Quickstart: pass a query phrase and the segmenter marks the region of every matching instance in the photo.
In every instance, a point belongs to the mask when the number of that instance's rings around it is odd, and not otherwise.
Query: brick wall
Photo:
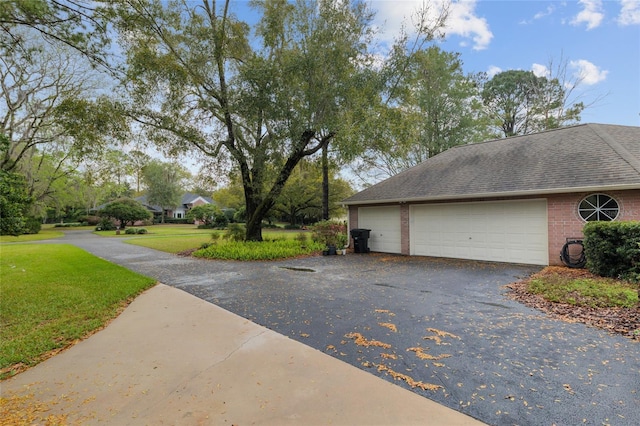
[[[353,241],[350,235],[350,233],[351,229],[355,229],[358,228],[358,206],[349,206],[348,217],[349,223],[348,221],[349,242],[349,247],[353,248]]]
[[[585,223],[578,213],[578,205],[581,200],[591,193],[567,194],[561,194],[548,197],[549,257],[549,261],[551,265],[561,265],[560,257],[560,252],[565,243],[567,238],[583,238],[582,230]],[[635,190],[631,191],[619,191],[601,192],[612,197],[618,201],[620,210],[617,220],[621,221],[640,220],[640,190]]]
[[[401,254],[406,255],[410,255],[410,209],[408,204],[401,204],[400,209],[401,231]]]

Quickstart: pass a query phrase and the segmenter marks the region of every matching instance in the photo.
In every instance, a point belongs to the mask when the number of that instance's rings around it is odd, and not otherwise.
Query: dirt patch
[[[505,296],[551,315],[564,321],[575,323],[579,322],[633,339],[640,341],[640,303],[632,308],[596,308],[576,306],[568,304],[551,302],[546,300],[541,296],[528,292],[527,287],[530,280],[552,274],[560,274],[572,278],[590,278],[595,279],[600,278],[583,269],[578,269],[550,266],[522,281],[509,284],[505,286],[509,291]]]

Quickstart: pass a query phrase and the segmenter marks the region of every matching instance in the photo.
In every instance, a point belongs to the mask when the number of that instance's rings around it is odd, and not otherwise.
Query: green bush
[[[146,234],[148,233],[147,229],[143,228],[139,228],[136,233],[139,234]]]
[[[133,235],[137,233],[137,228],[134,228],[130,227],[125,229],[125,234]]]
[[[193,220],[189,221],[188,219],[184,218],[165,218],[164,223],[167,224],[193,224]],[[161,223],[161,219],[162,218],[158,217],[155,219],[155,223]]]
[[[95,230],[98,231],[107,231],[114,230],[117,228],[116,227],[112,220],[108,218],[103,218],[100,222],[96,227]]]
[[[319,242],[324,244],[327,246],[333,246],[338,248],[342,248],[347,244],[348,240],[346,225],[347,224],[335,221],[324,221],[316,223],[312,228],[313,233],[312,237],[313,241]]]
[[[80,222],[85,222],[87,225],[94,226],[98,225],[102,219],[98,216],[90,215],[88,216],[84,216],[80,218]]]
[[[586,224],[584,228],[584,244],[588,270],[597,275],[634,281],[640,281],[640,222],[591,222]]]
[[[23,233],[26,234],[37,234],[40,232],[42,224],[42,220],[38,218],[32,217],[26,217],[25,220],[25,224],[23,229]]]
[[[81,222],[69,222],[67,223],[58,223],[53,226],[56,227],[62,227],[66,228],[71,227],[80,227],[85,225]]]
[[[244,226],[236,223],[233,223],[228,226],[225,236],[228,240],[239,242],[245,239],[246,232]]]

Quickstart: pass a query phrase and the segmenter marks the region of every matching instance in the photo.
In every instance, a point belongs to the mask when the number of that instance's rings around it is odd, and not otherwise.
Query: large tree
[[[148,204],[160,206],[162,210],[161,221],[165,223],[165,210],[172,209],[179,206],[181,196],[184,191],[183,181],[188,175],[187,171],[182,167],[176,164],[166,163],[156,160],[151,160],[143,169],[143,177],[146,188],[146,196]]]
[[[580,113],[585,107],[581,101],[568,105],[567,87],[563,86],[558,78],[548,78],[544,76],[536,76],[532,71],[516,70],[509,70],[497,74],[486,82],[482,90],[482,99],[494,127],[499,130],[506,137],[534,133],[563,126],[580,120]]]
[[[324,206],[320,183],[323,178],[322,168],[318,166],[317,162],[302,161],[296,168],[287,182],[274,207],[275,211],[291,224],[308,223],[324,219]],[[347,181],[334,174],[330,174],[328,178],[329,200],[328,205],[330,214],[344,213],[344,209],[338,203],[354,193]]]
[[[100,216],[113,219],[118,221],[120,229],[124,229],[128,223],[132,225],[137,221],[147,220],[152,218],[152,213],[135,200],[128,198],[120,198],[104,206],[99,212]]]
[[[121,117],[110,109],[111,104],[95,96],[99,85],[96,76],[88,65],[78,58],[76,52],[63,45],[48,46],[31,30],[18,26],[10,28],[10,32],[0,30],[0,131],[7,136],[9,144],[0,154],[0,169],[24,175],[30,195],[34,200],[32,213],[41,215],[49,205],[60,205],[59,197],[64,197],[64,186],[57,184],[75,172],[90,155],[99,155],[99,150],[116,135],[122,136],[126,127]],[[17,46],[10,43],[12,37],[23,37],[22,45]]]
[[[435,46],[408,54],[405,59],[403,77],[393,85],[393,101],[380,111],[388,125],[378,128],[379,134],[372,141],[367,151],[356,164],[353,171],[365,181],[372,177],[377,179],[394,175],[456,145],[471,143],[486,139],[488,135],[486,121],[479,98],[479,87],[480,76],[463,73],[463,65],[459,54],[444,51]],[[389,149],[389,141],[393,141],[393,149]]]
[[[0,5],[0,47],[4,49],[8,47],[14,50],[30,51],[30,40],[37,37],[44,41],[54,49],[62,47],[70,48],[95,64],[101,65],[105,69],[113,70],[110,61],[109,47],[111,39],[108,26],[109,17],[103,13],[109,10],[101,7],[101,3],[112,3],[117,0],[1,0]]]
[[[29,195],[27,185],[23,176],[19,174],[4,170],[0,168],[0,235],[19,235],[23,233],[25,225],[25,221],[28,211],[33,200]],[[0,153],[4,153],[9,147],[9,141],[7,137],[0,133]]]
[[[238,21],[231,12],[232,2],[203,0],[199,2],[167,3],[156,1],[126,1],[129,8],[121,13],[120,28],[128,59],[131,114],[148,129],[153,129],[151,136],[171,153],[184,148],[196,148],[207,156],[230,159],[242,178],[247,218],[246,239],[262,240],[261,223],[276,201],[292,171],[301,160],[318,152],[336,138],[346,141],[362,140],[362,131],[374,100],[367,98],[377,64],[368,50],[373,28],[371,22],[372,14],[364,2],[296,0],[255,1],[251,3],[261,17],[253,33],[247,24]]]

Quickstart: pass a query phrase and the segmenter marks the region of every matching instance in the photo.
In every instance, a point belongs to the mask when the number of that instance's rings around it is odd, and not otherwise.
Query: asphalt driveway
[[[184,258],[126,244],[119,240],[95,237],[85,232],[70,232],[61,242],[75,244],[101,257],[174,286],[403,387],[490,424],[501,425],[569,425],[586,424],[637,425],[640,420],[640,345],[636,342],[579,324],[553,319],[537,311],[505,298],[503,286],[540,269],[529,266],[419,258],[377,254],[317,257],[275,262],[223,262]]]

